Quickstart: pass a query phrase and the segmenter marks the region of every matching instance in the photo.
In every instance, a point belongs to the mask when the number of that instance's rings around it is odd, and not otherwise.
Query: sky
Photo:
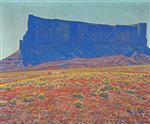
[[[54,19],[60,19],[76,21],[80,21],[101,24],[111,24],[109,25],[121,24],[125,25],[126,24],[135,24],[140,22],[144,22],[148,23],[147,35],[148,43],[149,48],[150,46],[150,2],[147,1],[149,0],[88,0],[54,0],[56,1],[48,0],[5,0],[1,0],[0,5],[0,59],[2,59],[8,56],[13,53],[19,49],[19,41],[22,40],[22,39],[24,35],[27,30],[27,25],[28,15],[30,14],[38,16],[45,18]]]

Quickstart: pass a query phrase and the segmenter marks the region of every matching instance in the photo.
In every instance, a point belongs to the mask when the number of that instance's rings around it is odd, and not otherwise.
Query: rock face
[[[71,21],[67,21],[54,19],[45,19],[31,15],[29,15],[28,24],[28,29],[22,40],[20,42],[20,50],[23,61],[24,66],[31,65],[35,65],[51,61],[66,60],[76,58],[92,58],[108,56],[117,55],[131,56],[135,51],[145,54],[150,56],[150,50],[147,46],[146,31],[146,23],[141,23],[133,25],[117,25],[113,26],[109,25],[103,25],[87,23]]]

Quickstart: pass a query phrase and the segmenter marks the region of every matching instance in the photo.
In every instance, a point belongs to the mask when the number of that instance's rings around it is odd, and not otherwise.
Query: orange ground
[[[18,72],[13,72],[1,73],[0,86],[0,110],[1,114],[0,121],[1,124],[149,124],[150,122],[150,65],[145,66],[136,66],[100,68],[86,68],[59,70],[42,70],[38,71]]]

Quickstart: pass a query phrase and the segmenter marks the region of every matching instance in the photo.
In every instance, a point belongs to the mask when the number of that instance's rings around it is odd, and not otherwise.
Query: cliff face
[[[141,23],[133,25],[118,25],[114,26],[85,23],[82,22],[68,21],[53,19],[52,20],[48,19],[44,19],[31,15],[30,14],[28,21],[28,30],[24,36],[22,41],[20,43],[20,49],[24,65],[34,65],[39,64],[50,61],[63,60],[71,59],[76,57],[85,58],[92,58],[106,56],[116,55],[121,54],[126,56],[130,56],[136,51],[143,53],[150,56],[150,50],[147,46],[146,33],[146,23]]]

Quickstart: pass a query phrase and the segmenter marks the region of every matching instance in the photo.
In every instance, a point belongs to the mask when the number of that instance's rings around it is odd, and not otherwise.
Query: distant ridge
[[[21,51],[17,51],[11,55],[0,61],[0,70],[3,71],[14,71],[19,69],[19,70],[23,68],[24,67],[22,58],[20,52]]]
[[[20,56],[19,51],[17,52],[11,56],[8,57],[8,58],[1,61],[0,60],[1,67],[1,71],[23,71],[36,70],[59,69],[74,68],[99,67],[105,67],[120,66],[124,66],[141,65],[145,65],[150,64],[150,57],[145,55],[141,53],[135,52],[131,57],[127,57],[122,55],[109,56],[97,58],[76,58],[68,60],[55,61],[51,62],[51,61],[49,62],[36,65],[31,65],[27,67],[24,67],[21,57],[20,59],[16,59],[16,61],[14,61],[14,58],[19,58]]]

